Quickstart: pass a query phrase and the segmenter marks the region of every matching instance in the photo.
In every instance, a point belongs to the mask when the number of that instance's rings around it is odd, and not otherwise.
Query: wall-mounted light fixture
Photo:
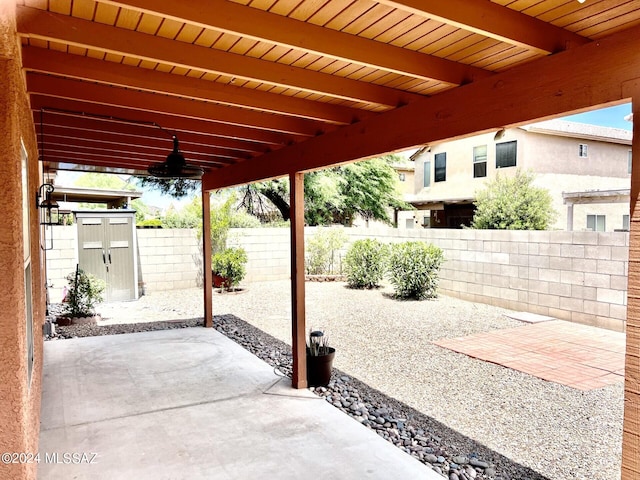
[[[54,186],[50,183],[45,183],[41,185],[36,193],[36,206],[38,213],[39,221],[40,225],[44,226],[43,232],[43,245],[42,247],[45,251],[53,249],[53,237],[51,232],[49,241],[47,241],[47,228],[60,223],[61,218],[58,204],[51,196],[54,190]]]
[[[49,183],[44,183],[39,188],[36,194],[36,205],[39,210],[40,225],[56,225],[60,223],[60,218],[59,205],[51,196],[54,190],[54,186]]]

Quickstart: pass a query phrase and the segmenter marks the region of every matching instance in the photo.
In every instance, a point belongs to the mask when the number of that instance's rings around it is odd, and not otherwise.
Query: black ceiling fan
[[[196,179],[200,179],[205,171],[202,168],[197,166],[188,164],[179,149],[179,144],[177,136],[173,134],[173,151],[169,154],[164,162],[151,165],[147,170],[150,175],[159,178],[175,178]]]

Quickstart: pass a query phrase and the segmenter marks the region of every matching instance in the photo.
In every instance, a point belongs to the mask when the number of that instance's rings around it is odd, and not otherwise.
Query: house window
[[[604,232],[606,230],[606,226],[605,215],[587,215],[587,230]]]
[[[496,168],[500,168],[511,167],[516,166],[517,146],[517,141],[510,141],[496,144]]]
[[[425,228],[430,226],[430,216],[428,215],[424,215],[423,217],[423,221],[422,226],[425,227]]]
[[[626,214],[627,215],[623,215],[622,224],[622,229],[626,231],[629,231],[630,229],[630,215]]]
[[[429,187],[431,182],[430,177],[430,161],[425,161],[423,165],[424,169],[423,178],[423,187]]]
[[[630,149],[628,152],[628,174],[631,174],[632,172],[632,152]]]
[[[406,180],[406,176],[405,173],[399,173],[398,178],[399,176],[399,181],[404,182]]]
[[[476,178],[482,177],[486,177],[487,173],[487,146],[485,145],[483,146],[478,146],[473,148],[473,177]]]
[[[587,158],[588,154],[588,146],[585,144],[579,144],[579,157],[583,158]]]
[[[446,153],[436,153],[435,156],[435,165],[434,178],[434,182],[439,182],[446,181]]]

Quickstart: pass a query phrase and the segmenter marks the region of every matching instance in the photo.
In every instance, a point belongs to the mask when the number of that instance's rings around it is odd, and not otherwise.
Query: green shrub
[[[90,274],[88,274],[81,269],[76,270],[65,277],[69,285],[62,310],[62,316],[74,318],[95,316],[95,305],[103,300],[102,294],[106,286],[104,281]]]
[[[553,208],[553,201],[548,189],[535,186],[535,174],[531,171],[523,171],[518,169],[513,177],[497,175],[492,181],[488,182],[485,189],[477,192],[475,204],[476,208],[471,227],[477,229],[528,230],[546,230],[554,223],[557,213]]]
[[[242,210],[238,210],[231,213],[230,224],[230,228],[255,228],[263,226],[258,218]]]
[[[377,287],[384,276],[388,254],[388,246],[374,239],[365,239],[354,242],[349,249],[345,258],[345,270],[349,286],[353,288],[367,288],[369,289]]]
[[[340,249],[347,241],[347,237],[342,228],[327,228],[319,227],[315,234],[309,239],[306,245],[305,265],[307,274],[314,275],[318,275],[336,273],[336,251]]]
[[[159,219],[148,219],[137,222],[136,226],[139,227],[150,227],[161,228],[162,226],[162,221]]]
[[[247,256],[245,250],[240,247],[230,247],[212,255],[212,272],[227,280],[225,287],[228,290],[238,285],[242,280],[246,274],[246,270],[245,265],[247,261]]]
[[[416,241],[392,244],[388,270],[390,281],[394,287],[396,298],[413,298],[417,299],[432,298],[436,296],[439,269],[443,259],[442,250],[434,245]]]

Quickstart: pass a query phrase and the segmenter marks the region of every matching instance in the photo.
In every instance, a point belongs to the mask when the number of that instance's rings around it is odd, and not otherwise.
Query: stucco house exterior
[[[475,194],[498,175],[511,176],[519,169],[530,170],[536,174],[535,184],[550,190],[557,215],[552,229],[612,231],[629,229],[629,196],[631,165],[631,131],[559,120],[549,120],[528,125],[425,146],[411,157],[415,164],[414,191],[404,198],[417,208],[412,212],[400,212],[398,224],[399,228],[452,228],[469,225],[473,216]]]

